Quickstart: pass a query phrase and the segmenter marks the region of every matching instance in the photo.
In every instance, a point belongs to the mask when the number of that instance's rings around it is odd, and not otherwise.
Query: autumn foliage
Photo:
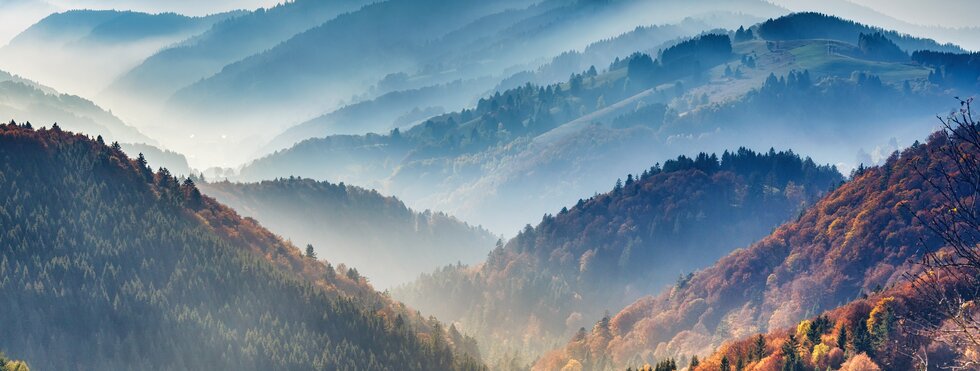
[[[945,144],[946,137],[936,134],[925,144],[917,143],[900,153],[896,152],[882,166],[858,170],[853,179],[825,197],[795,220],[779,228],[769,236],[745,249],[736,251],[709,268],[694,274],[683,287],[676,287],[659,295],[640,299],[611,318],[608,327],[573,341],[563,350],[553,352],[539,361],[539,365],[563,363],[569,359],[596,360],[624,366],[667,356],[684,357],[716,353],[702,363],[705,370],[715,370],[722,354],[730,353],[730,361],[783,366],[788,356],[777,351],[786,337],[778,336],[778,341],[767,341],[765,356],[748,357],[733,343],[714,351],[727,340],[744,338],[769,330],[797,328],[801,320],[868,294],[892,288],[902,293],[903,275],[916,272],[916,265],[911,263],[928,249],[943,245],[920,221],[944,210],[939,194],[925,183],[920,169],[934,167],[952,160],[936,153],[935,149]],[[881,349],[892,326],[897,323],[896,314],[907,309],[903,294],[894,293],[880,301],[860,301],[847,307],[846,312],[831,318],[834,328],[861,328],[860,333],[868,333],[858,349],[888,353],[885,363],[890,367],[910,361],[894,349]],[[837,336],[825,326],[811,339],[798,339],[799,361],[808,366],[831,365],[842,361],[841,351],[857,364],[854,349],[835,349],[831,342],[821,347],[825,336]]]

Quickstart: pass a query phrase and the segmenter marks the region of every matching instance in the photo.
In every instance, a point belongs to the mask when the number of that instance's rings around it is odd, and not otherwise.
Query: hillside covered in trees
[[[315,260],[247,218],[201,194],[191,180],[174,178],[165,168],[153,173],[142,158],[131,159],[115,144],[53,128],[36,130],[13,123],[0,126],[0,225],[4,225],[0,240],[0,313],[0,326],[5,332],[0,347],[40,369],[232,369],[255,370],[282,369],[481,369],[475,345],[452,327],[448,329],[433,319],[424,319],[375,291],[356,270]]]
[[[715,370],[730,351],[729,365],[758,363],[785,339],[795,348],[805,349],[798,344],[808,344],[803,354],[817,361],[816,369],[826,369],[823,358],[835,341],[843,341],[837,363],[863,352],[876,358],[886,369],[905,369],[918,350],[908,338],[919,336],[909,329],[898,331],[903,338],[884,345],[879,335],[868,344],[852,344],[860,338],[840,339],[838,326],[847,323],[847,336],[870,331],[874,336],[876,312],[909,304],[905,311],[912,310],[907,275],[920,271],[924,255],[946,244],[927,222],[937,216],[967,211],[949,204],[946,192],[934,185],[949,181],[943,171],[968,168],[977,154],[977,145],[967,146],[953,157],[943,148],[948,148],[952,136],[938,134],[901,152],[894,152],[882,166],[858,169],[851,180],[761,241],[739,250],[658,295],[641,298],[618,313],[602,319],[589,331],[582,330],[563,350],[553,352],[538,362],[540,368],[559,367],[573,360],[594,369],[635,365],[671,356],[685,364],[691,356],[709,354],[726,340],[746,338],[753,334],[773,330],[780,341],[767,341],[766,350],[751,358],[735,351],[750,342],[737,343],[710,360],[714,365],[697,369]],[[788,339],[780,329],[802,327],[801,321],[856,299],[860,300],[834,313],[829,321],[814,318],[808,325],[822,321],[806,338]],[[795,361],[797,353],[779,355],[773,362]],[[836,333],[819,352],[815,347],[823,336]],[[934,354],[937,364],[949,359],[951,355]],[[917,311],[943,301],[931,300],[932,304],[919,302]],[[928,352],[947,352],[949,347],[929,348]],[[966,230],[966,237],[975,238],[975,230]],[[863,297],[890,288],[885,294]],[[855,328],[866,321],[867,329]],[[913,347],[898,350],[897,345]],[[975,186],[963,192],[975,192]],[[965,183],[956,187],[972,187]]]
[[[428,211],[416,212],[394,197],[385,197],[375,191],[354,186],[296,178],[283,178],[259,183],[197,182],[198,186],[204,193],[233,208],[244,215],[253,217],[272,230],[300,245],[311,244],[318,256],[358,268],[376,287],[386,288],[415,279],[419,272],[428,272],[445,265],[460,262],[469,264],[481,261],[493,247],[497,238],[483,229],[469,225],[443,213]]]
[[[759,153],[742,149],[719,156],[702,154],[693,159],[683,156],[617,182],[613,191],[584,200],[553,215],[546,215],[536,227],[527,226],[505,245],[498,246],[481,266],[448,266],[394,291],[392,295],[443,320],[460,322],[464,331],[475,335],[486,350],[493,352],[494,361],[529,360],[546,347],[602,316],[603,310],[615,310],[639,297],[678,280],[687,281],[689,272],[710,264],[734,248],[760,238],[782,222],[794,216],[843,179],[834,168],[815,164],[790,152]]]
[[[975,368],[980,341],[977,337],[977,274],[980,260],[976,260],[980,238],[975,200],[980,192],[980,160],[976,155],[980,148],[980,128],[969,110],[972,98],[962,102],[964,109],[943,120],[944,130],[932,140],[940,143],[926,148],[927,155],[946,159],[935,163],[913,158],[908,163],[926,178],[927,188],[936,198],[939,207],[916,213],[915,218],[939,239],[939,244],[925,243],[923,247],[929,251],[901,281],[818,316],[800,321],[795,327],[777,329],[724,344],[710,356],[690,361],[690,370],[774,370],[781,369],[810,370],[968,369]]]

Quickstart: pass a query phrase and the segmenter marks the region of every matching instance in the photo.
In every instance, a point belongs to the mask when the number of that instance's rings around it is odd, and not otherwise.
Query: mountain
[[[302,140],[336,134],[386,133],[395,128],[406,129],[427,119],[449,111],[457,111],[473,105],[492,83],[498,84],[491,90],[500,91],[516,88],[528,82],[545,85],[565,81],[569,75],[583,71],[594,65],[606,64],[614,58],[638,50],[654,52],[673,45],[687,37],[694,36],[717,27],[735,27],[741,21],[754,22],[758,18],[738,13],[713,13],[694,18],[686,18],[681,23],[656,26],[640,27],[612,38],[598,41],[587,46],[581,52],[575,50],[564,52],[553,58],[551,62],[530,70],[521,71],[501,81],[483,78],[476,80],[458,81],[415,89],[397,90],[411,83],[411,76],[403,73],[390,75],[380,82],[378,90],[393,90],[373,100],[359,102],[289,128],[271,141],[267,148],[273,150],[284,149]]]
[[[13,314],[0,319],[0,325],[7,331],[1,346],[39,369],[480,369],[471,339],[464,338],[451,326],[448,331],[433,319],[426,320],[374,290],[354,268],[335,266],[303,255],[294,246],[201,193],[191,181],[177,179],[165,171],[154,173],[139,159],[131,160],[117,147],[54,127],[38,130],[11,124],[0,126],[0,220],[6,231],[0,237],[1,311]]]
[[[0,68],[16,72],[55,85],[61,90],[93,97],[119,75],[132,68],[154,52],[168,45],[205,31],[217,22],[236,16],[237,12],[224,13],[203,17],[189,17],[171,13],[151,14],[128,11],[102,10],[73,10],[51,14],[13,38],[9,44],[0,49]]]
[[[955,160],[941,151],[948,138],[936,133],[924,144],[917,143],[900,153],[895,151],[882,166],[858,170],[852,179],[806,210],[799,218],[784,225],[762,240],[744,249],[739,249],[660,294],[639,299],[611,317],[604,318],[589,332],[582,330],[566,347],[543,358],[537,366],[544,370],[573,360],[593,369],[601,369],[671,357],[677,358],[708,354],[726,340],[743,338],[755,333],[795,326],[802,320],[884,287],[898,286],[907,282],[904,275],[915,272],[923,254],[944,244],[924,222],[944,209],[943,196],[934,185],[942,180],[934,169],[949,168]]]
[[[156,142],[89,100],[74,95],[62,94],[51,88],[0,70],[0,119],[6,121],[13,120],[20,121],[35,120],[35,124],[48,125],[60,122],[66,129],[84,131],[93,135],[101,135],[111,141],[154,143]]]
[[[543,85],[526,84],[485,96],[469,108],[432,117],[413,127],[386,134],[339,135],[307,140],[244,165],[238,179],[252,181],[292,175],[360,184],[398,195],[412,207],[440,209],[498,232],[518,229],[524,221],[607,187],[607,179],[648,167],[650,163],[682,153],[692,157],[691,147],[718,152],[737,144],[757,150],[786,145],[847,169],[883,160],[891,150],[925,135],[930,129],[921,125],[955,91],[965,95],[975,88],[970,66],[946,57],[939,65],[922,58],[927,53],[908,55],[903,48],[924,47],[933,50],[948,50],[946,45],[885,32],[836,18],[806,13],[774,19],[738,32],[713,32],[675,42],[654,52],[629,54],[573,74],[562,83]],[[935,70],[962,69],[949,81],[937,79]],[[792,29],[827,29],[793,37]],[[833,151],[819,143],[841,143]],[[550,73],[542,70],[535,74],[548,81]],[[792,37],[816,38],[787,40]]]
[[[656,0],[656,11],[650,11],[654,3],[634,0],[606,1],[574,1],[568,0],[488,2],[439,0],[408,2],[398,0],[374,3],[326,21],[265,50],[226,64],[179,89],[166,100],[165,113],[183,124],[179,132],[160,132],[169,147],[194,155],[204,155],[203,151],[214,149],[207,157],[220,157],[223,163],[237,163],[246,159],[231,154],[247,153],[270,139],[279,131],[342,107],[378,97],[393,91],[407,91],[448,84],[455,81],[478,82],[444,95],[449,101],[474,98],[495,86],[499,79],[520,70],[533,68],[562,52],[580,49],[595,41],[613,37],[641,26],[679,22],[686,18],[712,18],[711,23],[728,26],[731,21],[716,15],[740,12],[739,18],[752,17],[752,22],[780,14],[780,9],[758,0],[740,0],[736,2],[708,1],[694,6],[673,0]],[[186,141],[187,130],[198,134],[187,149],[168,142]],[[121,104],[113,109],[133,111],[134,104]],[[123,88],[113,99],[125,100],[128,95]],[[158,120],[159,115],[143,113],[146,121]],[[441,105],[429,103],[419,109]],[[367,130],[359,129],[354,133],[363,134]],[[235,124],[217,125],[220,121]]]
[[[285,178],[248,184],[224,182],[197,184],[204,193],[233,208],[244,215],[252,217],[283,236],[297,243],[313,245],[318,255],[359,268],[360,272],[371,278],[375,287],[386,288],[407,282],[416,277],[418,273],[431,271],[438,267],[459,262],[470,264],[484,259],[493,246],[496,237],[481,228],[470,226],[446,214],[431,211],[417,212],[407,207],[396,198],[383,196],[375,191],[348,185],[293,178]]]
[[[221,71],[224,66],[273,47],[295,35],[347,12],[354,11],[371,2],[360,0],[298,0],[279,4],[268,9],[261,8],[217,23],[205,32],[156,52],[116,79],[100,97],[109,100],[117,100],[126,105],[138,105],[148,107],[157,107],[177,90]]]
[[[557,215],[546,215],[536,227],[527,226],[504,246],[498,246],[481,266],[449,266],[422,277],[416,282],[393,291],[393,295],[429,314],[458,323],[499,357],[501,351],[522,350],[524,358],[532,359],[550,343],[572,334],[578,327],[600,317],[604,311],[628,304],[645,293],[657,290],[688,272],[707,265],[739,245],[753,241],[793,216],[843,179],[834,168],[817,165],[790,152],[757,153],[742,149],[719,156],[702,154],[693,159],[683,156],[653,167],[637,177],[630,175],[610,192],[579,201],[574,207],[562,209]]]

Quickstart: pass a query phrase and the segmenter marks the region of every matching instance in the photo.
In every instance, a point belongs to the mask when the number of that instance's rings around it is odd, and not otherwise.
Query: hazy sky
[[[941,25],[951,27],[978,26],[976,14],[980,11],[980,0],[851,0],[852,2],[872,8],[882,13],[907,22],[924,25]]]
[[[813,10],[832,13],[846,13],[843,9],[846,2],[861,5],[893,18],[910,23],[929,26],[936,25],[941,25],[949,27],[965,27],[978,26],[975,15],[980,8],[980,0],[768,0],[771,2],[785,7],[791,10]],[[858,22],[862,19],[853,19]]]
[[[0,0],[0,46],[4,45],[12,38],[22,31],[51,13],[72,9],[107,9],[130,10],[155,13],[164,12],[172,12],[189,15],[203,15],[237,9],[255,9],[261,7],[268,7],[278,4],[280,0]]]

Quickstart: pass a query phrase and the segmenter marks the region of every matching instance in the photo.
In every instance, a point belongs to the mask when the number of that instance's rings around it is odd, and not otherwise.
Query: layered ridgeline
[[[572,74],[587,70],[594,65],[605,65],[615,58],[640,50],[653,52],[670,46],[707,30],[754,22],[756,18],[742,13],[732,14],[713,14],[709,17],[687,18],[678,23],[653,26],[642,26],[612,38],[604,39],[590,44],[580,51],[576,50],[566,51],[552,58],[550,62],[532,69],[521,71],[503,79],[485,78],[454,82],[415,89],[405,89],[416,84],[411,75],[403,73],[389,75],[377,85],[380,91],[394,90],[374,99],[352,104],[289,128],[271,141],[264,149],[268,152],[286,148],[302,140],[336,134],[384,133],[396,128],[404,129],[449,111],[457,111],[471,106],[474,100],[492,87],[492,91],[503,91],[529,83],[546,85],[565,80]]]
[[[76,95],[63,94],[40,83],[0,70],[0,120],[6,121],[13,120],[24,122],[30,120],[47,123],[59,122],[68,130],[82,131],[96,135],[101,135],[113,141],[127,142],[156,143],[133,127],[129,126],[120,119],[92,102]]]
[[[297,248],[198,191],[192,181],[180,181],[165,170],[153,173],[142,161],[129,159],[119,148],[57,128],[35,130],[14,124],[0,126],[0,223],[6,232],[0,235],[0,293],[2,297],[0,325],[6,332],[0,347],[40,369],[433,369],[476,368],[474,345],[452,328],[447,330],[434,320],[424,320],[374,290],[356,270],[332,265],[303,256]]]
[[[459,321],[466,333],[474,334],[491,355],[491,363],[512,358],[532,360],[546,347],[558,342],[601,317],[604,313],[679,279],[688,280],[688,272],[709,264],[741,244],[748,243],[770,232],[774,227],[793,216],[843,179],[832,167],[819,166],[790,152],[757,153],[743,149],[733,153],[726,152],[720,157],[702,154],[693,159],[681,157],[619,182],[611,192],[589,198],[554,215],[546,215],[537,227],[528,226],[504,246],[498,246],[482,265],[471,266],[449,266],[421,277],[416,283],[394,290],[393,295],[422,310],[449,321]]]
[[[926,251],[944,244],[922,221],[945,210],[939,190],[930,183],[942,184],[942,177],[935,169],[954,169],[953,159],[940,150],[947,140],[945,136],[935,135],[925,144],[917,143],[902,152],[894,152],[882,166],[857,170],[853,179],[828,195],[798,218],[748,248],[737,250],[711,267],[698,272],[658,295],[642,298],[616,314],[600,321],[589,331],[582,330],[563,350],[551,353],[537,364],[542,370],[561,366],[573,361],[594,369],[642,364],[667,357],[679,358],[685,366],[687,357],[709,354],[724,341],[746,337],[755,333],[797,326],[801,320],[886,287],[904,283],[903,274],[915,270],[914,262]],[[908,357],[918,350],[910,350],[903,356]],[[877,305],[877,299],[862,303]],[[822,335],[830,328],[821,328]]]
[[[641,26],[678,21],[688,16],[725,10],[767,16],[780,15],[781,9],[760,1],[750,0],[728,1],[705,1],[694,4],[660,0],[655,4],[633,0],[592,2],[588,1],[545,1],[513,0],[492,2],[431,0],[407,2],[397,0],[373,3],[325,22],[297,35],[270,49],[228,65],[202,81],[195,81],[175,94],[170,102],[177,107],[212,115],[235,107],[249,111],[245,116],[262,113],[251,108],[256,104],[271,100],[279,107],[273,115],[284,115],[297,108],[310,109],[368,92],[362,81],[389,74],[406,73],[412,76],[407,87],[416,88],[434,83],[499,74],[507,69],[531,63],[540,58],[550,58],[564,51],[581,48],[588,44]],[[323,89],[321,83],[332,84],[332,89]]]
[[[517,71],[533,69],[556,56],[643,26],[676,24],[692,17],[704,24],[668,38],[693,35],[715,27],[729,28],[782,14],[784,10],[760,0],[682,2],[677,0],[637,1],[510,0],[493,2],[432,0],[418,1],[355,1],[333,2],[303,0],[218,23],[209,31],[156,54],[115,82],[102,97],[113,103],[113,109],[159,126],[180,126],[180,131],[158,133],[170,147],[193,155],[217,158],[223,162],[240,162],[280,130],[325,114],[314,126],[341,129],[315,135],[372,132],[413,111],[442,106],[447,112],[461,109]],[[338,116],[356,112],[333,112],[346,105],[363,102],[399,91],[402,98],[390,99],[378,116],[347,123]],[[306,132],[288,132],[287,147]],[[158,112],[162,105],[167,117],[180,119],[162,123]],[[195,138],[187,139],[188,130],[197,133]],[[644,46],[652,49],[662,41]]]
[[[466,264],[475,263],[485,258],[498,238],[485,230],[469,225],[443,213],[428,211],[416,212],[394,197],[383,196],[375,191],[348,185],[293,178],[244,184],[227,182],[197,183],[203,192],[244,215],[253,217],[272,230],[298,244],[311,244],[319,256],[356,267],[377,287],[386,288],[412,280],[421,272],[428,272],[445,265],[460,262]]]
[[[665,159],[693,148],[716,151],[741,145],[757,149],[787,146],[849,167],[883,160],[892,149],[927,134],[920,122],[933,116],[939,103],[948,100],[950,90],[966,92],[976,86],[977,66],[960,62],[975,56],[950,52],[958,49],[809,12],[783,17],[725,34],[712,33],[679,42],[656,53],[635,53],[574,74],[563,83],[544,85],[527,84],[483,97],[473,108],[432,117],[413,127],[384,134],[339,135],[303,141],[286,150],[255,160],[242,169],[240,179],[257,180],[294,175],[359,184],[396,194],[408,203],[446,211],[499,232],[521,227],[516,220],[526,220],[604,188],[602,181],[649,166],[649,159]],[[838,142],[833,150],[813,143]],[[918,47],[937,51],[913,52]],[[805,34],[792,29],[812,29]]]
[[[214,24],[240,14],[236,12],[224,13],[202,17],[190,17],[171,13],[151,14],[129,11],[103,10],[72,10],[66,12],[51,14],[22,32],[0,49],[0,67],[44,81],[66,91],[91,97],[98,93],[121,74],[142,62],[144,58],[169,45],[205,31]]]
[[[159,148],[157,142],[123,121],[111,112],[82,97],[61,93],[56,90],[36,82],[0,70],[0,120],[5,123],[11,121],[29,123],[31,119],[36,123],[46,125],[57,123],[65,130],[88,133],[92,135],[103,137],[105,141],[119,142],[127,153],[142,153],[152,167],[167,167],[176,175],[187,175],[192,173],[185,157],[177,153]]]
[[[225,66],[241,59],[268,49],[308,29],[334,18],[342,13],[356,10],[371,2],[362,0],[346,1],[299,0],[282,3],[267,9],[260,9],[217,23],[205,32],[154,53],[113,82],[103,95],[106,99],[121,100],[127,104],[152,105],[156,102],[162,102],[179,89],[218,72]]]

